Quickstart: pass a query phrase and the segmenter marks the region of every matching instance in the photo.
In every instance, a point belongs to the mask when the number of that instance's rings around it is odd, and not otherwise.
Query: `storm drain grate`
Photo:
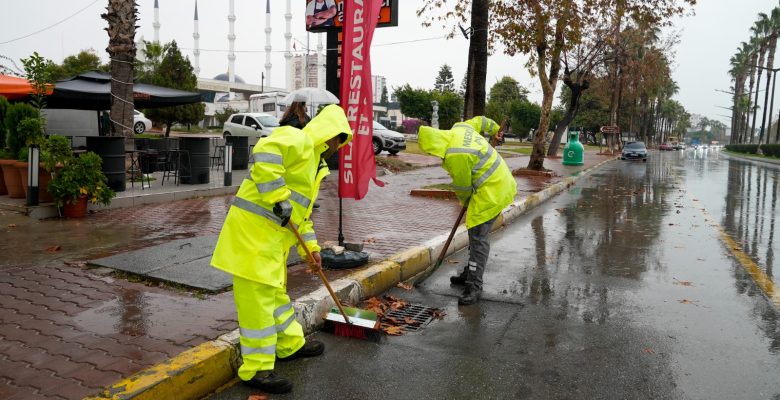
[[[385,320],[392,318],[390,321],[394,322],[394,325],[402,327],[405,331],[412,332],[419,331],[433,319],[434,312],[434,308],[429,307],[417,304],[411,304],[401,309],[394,309],[386,313],[384,317]]]

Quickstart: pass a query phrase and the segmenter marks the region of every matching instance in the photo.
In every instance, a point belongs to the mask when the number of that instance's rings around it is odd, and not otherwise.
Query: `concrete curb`
[[[238,329],[213,341],[201,344],[161,364],[135,374],[107,388],[99,396],[87,398],[90,400],[121,399],[200,399],[233,378],[240,362]],[[439,255],[449,234],[445,233],[428,241],[421,246],[408,249],[392,256],[385,260],[332,282],[331,285],[339,298],[354,304],[365,298],[381,294],[399,283],[432,268],[432,263]],[[524,213],[570,187],[579,179],[614,159],[610,159],[572,175],[557,183],[513,203],[502,212],[493,227],[494,230],[516,219]],[[322,317],[335,305],[325,287],[321,288],[293,302],[297,320],[303,327],[306,334],[316,331],[323,324]],[[458,228],[446,255],[457,252],[468,245],[468,232],[462,224]]]

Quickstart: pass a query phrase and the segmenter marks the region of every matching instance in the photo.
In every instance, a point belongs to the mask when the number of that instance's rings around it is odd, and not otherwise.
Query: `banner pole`
[[[343,223],[342,219],[343,215],[342,208],[343,204],[343,200],[340,196],[339,201],[339,217],[338,236],[338,240],[339,246],[344,246],[344,243],[345,239],[343,233],[343,227],[342,223]]]

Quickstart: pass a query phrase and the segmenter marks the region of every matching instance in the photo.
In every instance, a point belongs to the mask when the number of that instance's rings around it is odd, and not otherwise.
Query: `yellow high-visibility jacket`
[[[272,211],[276,202],[288,202],[292,207],[291,221],[295,223],[311,252],[320,251],[310,216],[322,179],[330,173],[321,155],[328,148],[326,141],[342,133],[346,133],[348,138],[341,146],[352,140],[352,132],[343,110],[334,104],[325,108],[301,130],[288,126],[276,128],[270,136],[260,139],[254,147],[252,157],[254,162],[249,175],[241,184],[221,231],[211,262],[214,267],[249,280],[281,288],[286,285],[286,261],[289,250],[297,241],[289,227],[280,226],[281,221]],[[305,259],[305,253],[299,244],[298,253]]]
[[[499,132],[500,126],[493,120],[487,117],[483,116],[477,116],[468,120],[454,124],[453,128],[462,124],[466,124],[476,131],[480,133],[481,135],[490,137],[494,136]]]
[[[430,154],[443,159],[443,167],[452,178],[452,186],[461,204],[468,204],[466,223],[468,229],[493,219],[514,200],[517,189],[516,182],[504,160],[485,139],[467,124],[457,124],[450,130],[440,130],[424,126],[420,127],[418,138],[420,148]]]

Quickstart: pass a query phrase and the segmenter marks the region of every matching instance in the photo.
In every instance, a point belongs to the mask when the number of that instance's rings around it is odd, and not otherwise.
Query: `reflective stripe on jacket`
[[[452,178],[452,186],[461,204],[468,202],[468,210],[466,219],[467,229],[490,220],[495,217],[512,202],[516,193],[516,182],[504,160],[483,137],[468,125],[457,124],[450,130],[440,130],[424,126],[420,127],[418,139],[421,149],[432,155],[443,158],[443,167]]]
[[[252,157],[253,163],[249,174],[239,188],[221,231],[211,262],[217,268],[249,280],[279,287],[284,286],[286,273],[285,265],[287,252],[297,241],[293,233],[286,227],[280,226],[281,221],[272,211],[276,203],[282,202],[292,206],[291,222],[295,223],[311,252],[320,251],[310,216],[322,179],[330,173],[320,155],[327,149],[326,141],[342,133],[347,133],[348,139],[342,146],[351,140],[352,134],[342,108],[334,105],[327,107],[301,131],[289,126],[277,128],[270,136],[260,139],[254,147]],[[302,258],[306,258],[304,250],[299,246],[298,251]]]

